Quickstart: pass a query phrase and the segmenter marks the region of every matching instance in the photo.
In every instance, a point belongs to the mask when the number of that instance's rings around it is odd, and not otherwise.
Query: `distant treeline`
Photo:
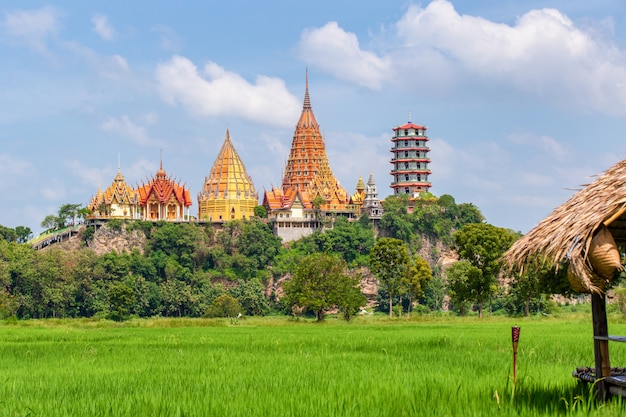
[[[104,317],[120,319],[130,316],[228,316],[238,310],[247,316],[290,312],[290,306],[283,305],[269,283],[294,272],[299,263],[306,255],[321,252],[340,255],[349,268],[369,267],[369,256],[378,236],[403,240],[411,254],[416,255],[425,239],[445,245],[454,245],[454,233],[469,224],[485,223],[479,209],[471,204],[456,204],[452,196],[444,195],[411,202],[405,197],[388,197],[384,204],[385,213],[375,230],[371,220],[364,216],[352,223],[344,218],[331,218],[334,228],[319,232],[283,246],[262,218],[226,223],[220,227],[187,223],[128,221],[111,220],[104,226],[112,230],[138,231],[146,235],[145,251],[112,252],[97,256],[88,246],[95,232],[91,225],[82,234],[83,246],[80,250],[66,251],[52,247],[38,252],[15,239],[0,239],[0,317],[35,318],[62,317]],[[434,265],[437,256],[434,252],[427,260],[433,268],[433,277],[420,300],[417,311],[441,310],[444,296],[449,292],[442,271]],[[389,297],[382,291],[379,295],[380,308],[384,311]],[[408,310],[407,302],[399,293],[394,304]],[[468,308],[465,302],[450,305],[462,312]],[[519,305],[509,309],[512,313],[519,310]]]

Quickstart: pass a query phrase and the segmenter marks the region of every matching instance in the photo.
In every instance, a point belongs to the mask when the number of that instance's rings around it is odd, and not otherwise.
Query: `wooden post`
[[[604,401],[607,397],[608,391],[608,386],[603,378],[610,376],[611,372],[610,367],[610,361],[608,343],[608,324],[606,312],[606,298],[605,294],[598,294],[592,293],[592,311],[594,338],[595,371],[596,379],[596,385],[598,392],[598,398]]]
[[[518,346],[520,334],[520,327],[518,326],[513,326],[512,329],[512,335],[513,357],[513,375],[514,385],[516,385],[517,367],[517,360]]]

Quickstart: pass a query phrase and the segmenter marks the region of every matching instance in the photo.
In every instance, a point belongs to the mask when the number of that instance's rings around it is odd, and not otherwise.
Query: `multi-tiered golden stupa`
[[[244,165],[233,145],[228,128],[225,139],[221,149],[213,165],[209,176],[205,177],[203,188],[198,195],[198,220],[203,221],[217,222],[251,218],[254,214],[254,207],[258,205],[258,195],[255,189],[251,178],[247,173]]]
[[[305,209],[311,209],[314,200],[320,202],[318,209],[327,212],[343,212],[349,210],[349,195],[332,173],[326,152],[325,144],[311,106],[308,88],[308,77],[307,75],[303,108],[301,115],[294,132],[291,149],[285,169],[281,188],[266,191],[264,198],[264,206],[270,210],[286,209],[292,205],[297,198]]]

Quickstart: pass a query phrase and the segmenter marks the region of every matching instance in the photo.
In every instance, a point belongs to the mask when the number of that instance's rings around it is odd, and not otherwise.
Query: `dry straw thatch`
[[[504,263],[512,269],[522,272],[533,260],[540,259],[555,265],[568,267],[568,277],[575,291],[601,293],[614,273],[622,269],[618,249],[626,243],[626,159],[612,167],[594,181],[576,193],[566,202],[557,208],[528,233],[516,242],[503,256]],[[597,238],[592,245],[593,237],[602,234],[602,239]],[[605,227],[610,232],[607,237],[603,231]],[[595,258],[592,253],[599,253],[605,251]]]

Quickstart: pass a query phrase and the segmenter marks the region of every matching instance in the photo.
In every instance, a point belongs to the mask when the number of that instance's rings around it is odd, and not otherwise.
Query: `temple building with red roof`
[[[144,220],[156,221],[160,220],[173,221],[188,221],[190,218],[190,207],[192,203],[189,189],[177,182],[167,175],[163,168],[161,159],[160,167],[155,176],[137,188],[138,198],[138,203],[141,209],[140,218]]]

